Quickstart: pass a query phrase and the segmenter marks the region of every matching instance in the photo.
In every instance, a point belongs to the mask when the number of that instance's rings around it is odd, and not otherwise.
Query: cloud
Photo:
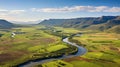
[[[10,10],[4,9],[0,9],[0,16],[4,15],[8,15],[12,14],[16,15],[17,14],[21,14],[27,11],[25,10]]]
[[[4,9],[0,9],[0,12],[4,12],[9,10]]]
[[[92,12],[120,12],[120,7],[115,7],[101,6],[72,6],[74,7],[70,7],[56,8],[40,8],[42,9],[37,8],[33,8],[30,10],[37,12],[75,12],[79,11]]]
[[[26,12],[25,10],[12,10],[8,12],[11,14],[20,14]]]
[[[22,15],[28,10],[12,10],[4,9],[0,9],[0,19],[15,20],[23,20],[25,18],[20,16],[24,16]]]
[[[113,8],[109,8],[108,10],[105,10],[105,12],[120,12],[120,7],[111,7]]]

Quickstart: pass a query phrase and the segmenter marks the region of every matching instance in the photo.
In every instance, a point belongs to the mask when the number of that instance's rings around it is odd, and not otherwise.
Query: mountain
[[[10,28],[14,27],[14,24],[11,23],[5,20],[1,19],[0,20],[0,28]]]
[[[109,19],[108,20],[103,23],[104,22],[102,22],[99,24],[93,24],[86,28],[87,29],[98,30],[103,31],[111,28],[115,26],[120,25],[120,20],[119,18],[118,20],[119,16],[115,16],[117,17]],[[100,20],[102,21],[104,20]]]
[[[80,18],[66,19],[53,19],[45,20],[39,23],[39,24],[44,25],[55,26],[68,27],[69,28],[70,27],[80,29],[87,29],[94,30],[98,30],[102,31],[107,30],[117,25],[120,25],[120,16],[104,16],[100,17],[90,17]]]
[[[42,20],[37,20],[39,21],[11,21],[12,23],[17,24],[37,24]]]
[[[120,25],[117,25],[107,30],[108,32],[112,32],[119,33],[120,35]]]
[[[59,25],[60,25],[66,21],[68,19],[50,19],[48,20],[44,20],[41,22],[39,24],[52,26]]]

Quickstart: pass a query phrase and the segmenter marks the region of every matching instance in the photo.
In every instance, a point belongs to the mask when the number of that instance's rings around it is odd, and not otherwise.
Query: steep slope
[[[100,24],[90,25],[91,26],[86,29],[99,30],[101,31],[109,29],[115,26],[120,25],[120,20],[119,16],[116,16],[116,18],[107,20],[106,22]]]
[[[115,26],[107,30],[108,32],[112,32],[119,33],[120,35],[120,25],[116,25],[118,26]]]
[[[11,23],[5,20],[0,19],[0,28],[12,28],[14,25]]]
[[[56,25],[60,25],[66,20],[64,19],[51,19],[47,20],[44,20],[38,24],[47,25],[53,26]]]
[[[102,31],[107,30],[117,25],[120,25],[120,16],[104,16],[100,17],[92,17],[80,18],[66,19],[55,19],[45,20],[38,24],[46,25],[57,26],[66,27],[70,28],[69,27],[80,29],[87,29],[94,30],[98,30]]]
[[[87,17],[89,18],[83,18],[71,19],[67,20],[62,24],[60,25],[64,27],[68,27],[81,28],[88,27],[89,25],[93,24],[93,20],[94,21],[99,18],[91,18]]]

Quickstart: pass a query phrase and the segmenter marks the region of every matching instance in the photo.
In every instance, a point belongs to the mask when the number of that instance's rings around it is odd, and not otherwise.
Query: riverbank
[[[120,54],[119,56],[120,50],[119,52],[120,44],[120,36],[119,36],[120,34],[111,33],[99,32],[89,33],[89,32],[87,33],[82,34],[84,35],[78,36],[74,36],[72,39],[72,43],[74,40],[75,44],[77,42],[82,44],[79,44],[80,47],[81,45],[85,47],[86,49],[87,47],[88,52],[86,54],[79,57],[74,57],[62,60],[68,63],[73,65],[75,67],[120,67]]]
[[[77,47],[77,50],[73,51],[75,52],[71,51],[73,52],[68,55],[63,54],[58,56],[54,56],[47,58],[47,57],[40,59],[42,58],[36,59],[31,61],[31,60],[26,62],[19,65],[17,66],[20,67],[31,67],[35,65],[40,64],[54,60],[62,59],[69,58],[82,55],[86,53],[86,49],[77,45],[76,43],[69,42],[69,37],[65,38],[62,40],[62,41],[66,43],[75,47]]]

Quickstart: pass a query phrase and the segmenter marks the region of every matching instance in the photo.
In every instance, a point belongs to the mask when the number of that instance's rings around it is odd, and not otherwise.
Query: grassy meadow
[[[86,64],[86,67],[89,67],[90,64],[92,67],[119,67],[120,65],[120,34],[111,33],[107,33],[101,32],[103,33],[88,33],[84,34],[81,36],[79,36],[73,37],[73,39],[78,41],[82,44],[83,44],[84,47],[87,48],[88,51],[89,52],[84,55],[78,58],[81,60],[74,60],[74,59],[75,58],[70,58],[73,59],[71,62],[71,59],[70,61],[66,59],[66,61],[70,62],[71,64],[75,64],[75,67],[82,66],[84,64]],[[75,63],[78,62],[79,62],[79,64]]]
[[[69,36],[73,34],[80,33],[84,33],[80,36],[74,36],[72,39],[72,41],[77,43],[77,44],[86,48],[88,52],[84,55],[76,57],[68,58],[69,59],[56,60],[48,62],[34,66],[35,67],[120,67],[120,34],[112,33],[100,32],[92,31],[88,30],[90,31],[77,30],[72,28],[52,27],[47,27],[47,28],[44,26],[30,26],[26,27],[21,27],[5,30],[0,30],[0,67],[8,67],[15,66],[22,63],[30,60],[34,60],[40,58],[46,58],[60,56],[64,54],[71,54],[72,50],[74,53],[76,49],[76,47],[74,47],[62,42],[61,39],[63,37]],[[14,38],[10,37],[12,32],[16,32],[16,34]]]
[[[70,46],[62,42],[60,37],[55,36],[44,32],[43,30],[39,30],[40,28],[44,28],[44,26],[32,26],[30,27],[22,27],[16,28],[5,30],[0,30],[1,37],[0,38],[0,67],[8,67],[15,66],[19,64],[23,63],[27,61],[36,59],[41,58],[56,56],[57,56],[61,55],[65,53],[65,51],[68,51],[69,54],[69,51],[68,50],[72,51],[72,49],[70,49]],[[11,33],[14,32],[17,34],[13,37],[11,37]],[[63,52],[60,51],[62,50]],[[58,54],[55,53],[57,52]]]
[[[66,32],[74,34],[75,33],[82,32],[84,33],[80,36],[75,36],[72,38],[73,42],[79,43],[77,44],[84,47],[89,51],[84,55],[80,56],[66,59],[53,61],[51,62],[45,63],[41,65],[35,66],[38,67],[42,66],[45,67],[120,67],[120,34],[112,33],[101,32],[87,31],[80,31],[72,29],[67,30],[67,28],[63,28],[55,27],[58,29],[63,30],[66,34]],[[63,64],[65,64],[61,66],[58,62],[58,61]]]

